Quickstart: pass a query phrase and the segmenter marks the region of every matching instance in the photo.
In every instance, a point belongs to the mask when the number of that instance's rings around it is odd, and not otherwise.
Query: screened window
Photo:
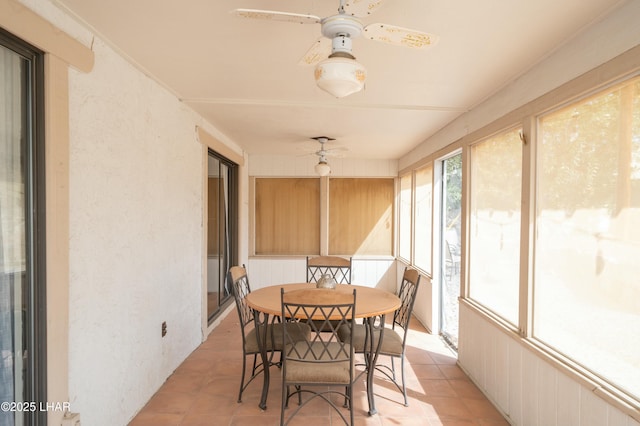
[[[522,147],[520,137],[521,129],[514,129],[470,146],[470,163],[471,167],[470,188],[469,275],[470,279],[469,296],[514,325],[518,324],[521,207]]]
[[[432,209],[433,187],[433,166],[431,164],[415,171],[415,194],[414,229],[414,265],[428,273],[432,271],[431,265],[432,251]]]
[[[640,297],[640,177],[640,77],[538,118],[538,127],[536,221],[533,336],[636,397],[640,397],[640,314],[638,309]]]
[[[409,261],[411,260],[411,242],[412,238],[411,229],[412,190],[412,175],[409,173],[400,178],[399,211],[399,256]]]

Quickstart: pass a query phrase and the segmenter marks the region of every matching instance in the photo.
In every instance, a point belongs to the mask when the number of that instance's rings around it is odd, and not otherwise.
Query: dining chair
[[[405,379],[405,350],[410,320],[421,276],[418,271],[412,268],[405,268],[399,290],[397,294],[401,301],[401,306],[394,312],[391,327],[384,330],[378,327],[373,329],[373,344],[369,341],[370,337],[365,324],[358,324],[351,328],[343,326],[339,329],[339,335],[342,340],[352,342],[355,353],[364,354],[369,357],[369,348],[377,348],[378,356],[386,356],[390,357],[391,366],[376,363],[375,369],[383,374],[394,383],[398,390],[402,392],[405,406],[408,406]],[[397,381],[394,360],[400,358],[401,378],[401,384]],[[382,340],[379,339],[382,332]]]
[[[351,284],[351,280],[352,258],[347,259],[336,256],[318,256],[316,257],[307,257],[306,264],[307,278],[307,282],[312,283],[317,283],[320,278],[325,274],[329,274],[335,279],[337,284]]]
[[[328,274],[335,279],[336,284],[351,284],[351,278],[352,258],[347,259],[342,257],[334,256],[325,256],[309,257],[307,256],[306,264],[307,278],[307,282],[312,283],[317,283],[323,275]]]
[[[231,284],[239,319],[242,337],[243,362],[238,402],[242,402],[242,395],[247,386],[261,373],[273,363],[273,357],[276,352],[281,353],[283,348],[282,331],[282,323],[273,322],[266,324],[266,330],[264,325],[257,325],[255,312],[247,304],[246,297],[251,291],[246,268],[242,266],[232,266],[228,272],[228,279]],[[306,340],[309,334],[310,328],[307,324],[298,324],[290,328],[290,334],[293,340]],[[245,382],[247,363],[247,359],[253,355],[253,364],[250,378]],[[257,357],[262,355],[261,345],[264,345],[265,352],[269,355],[268,365],[264,366],[264,360]]]
[[[310,338],[303,341],[295,341],[295,330],[290,328],[295,322],[283,321],[283,335],[284,349],[282,357],[282,379],[281,426],[288,424],[305,405],[317,398],[324,400],[335,410],[346,424],[353,425],[354,418],[353,409],[354,350],[350,340],[340,340],[338,334],[338,328],[343,327],[352,328],[354,323],[356,289],[353,293],[339,292],[329,289],[308,289],[285,292],[281,289],[282,318],[293,318],[307,321],[311,327]],[[285,410],[291,397],[298,395],[298,405],[285,422]],[[333,395],[338,395],[345,400],[345,407],[349,409],[349,421],[336,404]],[[309,398],[302,400],[302,394],[308,394]],[[335,320],[337,327],[332,325]]]
[[[449,279],[456,274],[460,272],[460,267],[461,257],[457,250],[455,250],[445,239],[445,251],[444,249],[445,257],[445,275],[447,279]]]

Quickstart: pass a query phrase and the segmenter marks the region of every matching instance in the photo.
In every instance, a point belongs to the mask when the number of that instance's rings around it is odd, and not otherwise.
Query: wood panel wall
[[[358,254],[391,256],[393,252],[393,216],[394,194],[394,178],[339,178],[329,180],[329,254],[344,255],[354,255]]]
[[[295,255],[318,254],[320,246],[320,180],[316,178],[257,178],[255,182],[255,254],[260,255]]]

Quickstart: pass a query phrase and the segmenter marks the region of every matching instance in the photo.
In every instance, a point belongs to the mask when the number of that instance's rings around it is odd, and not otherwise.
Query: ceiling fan
[[[336,139],[325,136],[317,136],[310,138],[317,141],[320,143],[320,150],[313,153],[319,157],[319,161],[314,168],[317,174],[321,176],[325,176],[329,174],[331,170],[327,160],[327,156],[333,156],[340,155],[339,152],[346,151],[346,148],[340,147],[326,149],[325,144]]]
[[[374,23],[364,26],[359,18],[368,16],[382,5],[383,0],[339,0],[338,14],[322,18],[314,15],[251,9],[237,9],[230,11],[238,17],[304,24],[321,24],[321,37],[315,41],[300,61],[301,65],[317,65],[314,75],[318,86],[338,98],[346,96],[359,91],[363,88],[366,77],[366,69],[356,61],[352,51],[352,39],[362,36],[375,41],[417,49],[427,48],[437,42],[438,37],[419,31],[381,23]]]

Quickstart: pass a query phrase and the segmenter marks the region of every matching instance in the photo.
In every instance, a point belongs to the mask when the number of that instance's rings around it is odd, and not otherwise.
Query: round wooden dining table
[[[401,305],[401,301],[396,295],[385,290],[359,285],[338,284],[333,291],[351,293],[356,289],[355,318],[361,318],[370,328],[371,336],[373,333],[373,327],[384,329],[385,315],[397,310]],[[309,304],[318,303],[317,296],[323,292],[316,292],[316,283],[295,283],[270,286],[251,291],[246,297],[247,305],[253,309],[256,317],[256,324],[264,324],[269,322],[269,316],[278,316],[282,315],[281,298],[281,288],[286,292],[297,290],[309,290]],[[369,405],[369,414],[373,416],[376,412],[373,389],[373,377],[378,353],[373,353],[375,348],[371,347],[372,352],[364,358],[368,360],[367,371],[367,394]],[[269,384],[269,367],[268,356],[265,349],[261,347],[261,353],[265,367],[264,371],[262,396],[259,405],[261,409],[266,409],[266,402]],[[383,340],[383,332],[379,337]]]
[[[356,301],[355,318],[365,318],[389,313],[393,312],[399,308],[401,303],[399,298],[394,294],[387,291],[375,288],[357,285],[338,284],[333,291],[339,292],[352,293],[355,288],[356,292]],[[316,284],[310,283],[298,283],[294,284],[289,284],[270,286],[254,290],[247,295],[247,303],[251,308],[267,314],[279,316],[281,313],[281,287],[285,292],[304,289],[316,289]],[[313,298],[309,300],[313,303]]]

